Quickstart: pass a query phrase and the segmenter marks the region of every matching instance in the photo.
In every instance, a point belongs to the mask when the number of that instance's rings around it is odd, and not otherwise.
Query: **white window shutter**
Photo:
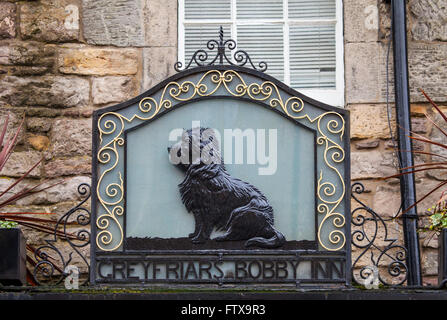
[[[185,0],[185,20],[202,19],[217,19],[215,20],[230,19],[231,17],[231,0]]]
[[[209,52],[206,47],[207,40],[218,38],[220,24],[224,29],[225,39],[231,38],[237,41],[238,48],[247,52],[256,67],[261,60],[269,64],[266,72],[282,81],[287,81],[290,86],[297,89],[339,90],[336,80],[337,53],[336,48],[336,24],[339,14],[337,10],[337,0],[184,0],[183,33],[185,63],[189,62],[193,54],[199,49],[203,49],[209,53],[208,62],[214,58],[214,52]],[[231,59],[231,54],[227,49],[227,57]]]
[[[320,89],[330,88],[334,89],[336,85],[336,76],[335,78],[336,64],[335,33],[335,26],[319,26],[290,26],[290,70],[291,86],[295,88],[322,88]]]
[[[236,5],[237,19],[283,19],[283,0],[236,0]]]
[[[307,20],[312,19],[336,19],[336,0],[288,0],[288,4],[289,18],[294,19],[303,19]]]
[[[284,56],[283,33],[283,25],[265,24],[267,25],[239,25],[237,29],[238,49],[241,49],[247,52],[256,66],[262,61],[266,62],[268,66],[267,73],[283,81],[284,77]]]

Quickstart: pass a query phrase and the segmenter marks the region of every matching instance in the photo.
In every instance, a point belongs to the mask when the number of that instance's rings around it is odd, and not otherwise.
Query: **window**
[[[261,60],[268,63],[268,73],[308,96],[331,105],[344,106],[344,92],[342,22],[342,0],[179,0],[179,60],[184,63],[189,60],[195,51],[205,47],[207,41],[218,37],[219,26],[223,25],[225,38],[231,38],[237,42],[238,49],[247,50],[256,66]]]

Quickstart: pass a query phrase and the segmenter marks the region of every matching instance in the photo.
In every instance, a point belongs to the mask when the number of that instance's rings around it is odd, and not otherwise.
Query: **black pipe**
[[[406,19],[406,0],[392,0],[392,24],[394,63],[395,93],[396,117],[399,146],[399,155],[401,168],[410,167],[414,165],[414,161],[412,151],[412,144],[408,135],[411,131],[408,65],[407,48]],[[408,274],[407,285],[422,285],[420,258],[419,241],[417,231],[418,216],[416,205],[407,211],[416,201],[415,182],[414,173],[402,175],[400,179],[401,199],[404,212],[402,216],[405,246],[407,249],[407,260]]]

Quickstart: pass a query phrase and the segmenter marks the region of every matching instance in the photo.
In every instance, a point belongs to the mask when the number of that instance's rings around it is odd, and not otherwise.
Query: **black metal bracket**
[[[36,283],[40,285],[58,285],[70,274],[78,279],[78,286],[86,285],[89,279],[90,267],[89,261],[81,249],[90,245],[90,230],[91,212],[84,205],[91,196],[91,188],[89,184],[83,183],[78,186],[77,190],[83,199],[80,203],[61,216],[55,225],[53,234],[50,239],[45,240],[46,244],[36,249],[34,253],[34,257],[37,262],[34,268],[33,276]],[[79,263],[83,264],[86,270],[85,275],[85,279],[80,280]],[[67,258],[59,244],[68,244],[68,258]],[[78,257],[76,264],[73,260],[73,253]]]
[[[226,62],[231,65],[240,66],[250,65],[253,69],[264,73],[267,69],[267,63],[263,61],[259,62],[256,68],[247,52],[243,50],[239,50],[235,51],[232,57],[233,61],[231,59],[231,53],[229,58],[226,53],[227,47],[231,52],[237,47],[235,40],[229,39],[224,41],[224,34],[223,27],[220,25],[219,36],[219,41],[215,40],[209,40],[206,46],[209,51],[217,50],[216,56],[209,62],[207,62],[209,55],[204,49],[200,49],[194,52],[194,53],[186,67],[182,69],[183,65],[180,61],[175,63],[174,68],[177,72],[180,72],[189,69],[193,62],[199,67],[202,66],[207,66],[217,64],[223,65]]]
[[[365,191],[363,184],[356,182],[351,187],[351,196],[358,205],[352,212],[352,245],[360,251],[358,255],[354,253],[355,259],[352,265],[352,273],[353,281],[361,286],[369,285],[373,286],[375,280],[375,285],[397,286],[402,285],[408,280],[408,268],[406,263],[407,249],[403,246],[396,244],[397,240],[389,237],[388,232],[387,220],[383,218],[355,196],[361,194]],[[364,265],[367,260],[368,252],[370,264]]]

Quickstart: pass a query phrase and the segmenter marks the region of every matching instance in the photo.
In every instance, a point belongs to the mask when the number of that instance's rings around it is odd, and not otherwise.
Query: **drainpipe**
[[[408,68],[407,49],[406,18],[406,0],[391,0],[392,12],[392,25],[394,64],[395,92],[395,99],[397,130],[399,145],[399,152],[400,164],[402,168],[414,166],[414,161],[412,152],[412,144],[408,136],[411,130]],[[408,269],[407,276],[407,284],[411,286],[418,286],[422,285],[419,243],[417,231],[418,215],[416,205],[402,215],[405,246],[407,249],[407,265]],[[400,177],[401,200],[403,210],[408,208],[416,202],[415,179],[414,174],[407,174]]]

